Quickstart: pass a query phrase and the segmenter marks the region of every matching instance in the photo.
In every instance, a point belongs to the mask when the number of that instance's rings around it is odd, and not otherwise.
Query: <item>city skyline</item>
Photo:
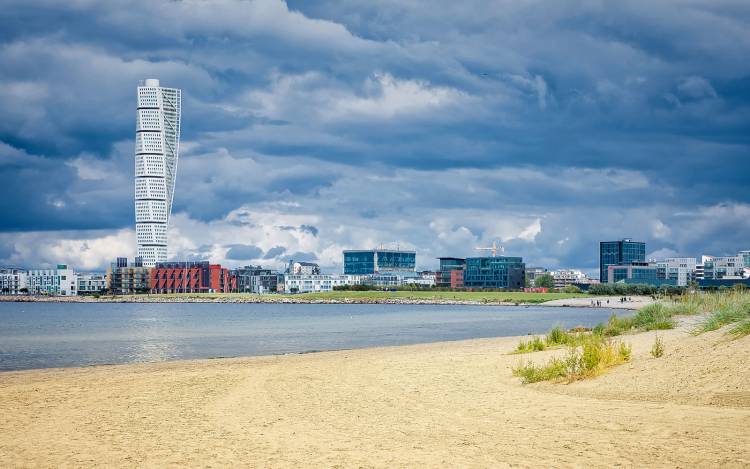
[[[750,225],[750,136],[750,109],[747,12],[739,3],[694,2],[689,5],[639,5],[578,6],[573,16],[563,5],[552,7],[544,3],[456,5],[448,3],[426,10],[418,5],[364,6],[333,2],[227,2],[212,6],[172,4],[167,11],[152,2],[75,6],[10,1],[0,13],[0,104],[7,119],[0,126],[0,150],[3,214],[0,230],[0,264],[31,268],[66,263],[83,270],[102,270],[117,256],[135,257],[136,233],[133,226],[133,87],[149,76],[183,91],[183,128],[177,191],[170,223],[170,260],[209,260],[226,265],[280,265],[290,258],[339,270],[343,249],[367,249],[392,240],[418,252],[418,268],[435,268],[438,256],[474,256],[474,248],[501,241],[508,255],[523,257],[527,265],[598,272],[598,242],[629,237],[647,242],[646,258],[734,254],[745,247]]]

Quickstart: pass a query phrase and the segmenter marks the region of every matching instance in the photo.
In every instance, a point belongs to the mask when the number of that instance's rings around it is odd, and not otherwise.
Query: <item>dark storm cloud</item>
[[[263,258],[263,259],[268,260],[273,259],[279,256],[280,256],[286,252],[286,248],[285,248],[281,246],[277,246],[268,250]]]
[[[229,249],[225,255],[226,259],[237,260],[248,260],[260,258],[263,256],[263,250],[257,247],[258,246],[239,244],[235,244],[227,246]]]
[[[541,220],[541,233],[509,241],[509,248],[545,263],[584,265],[599,237],[614,237],[634,224],[653,247],[696,255],[702,248],[728,252],[742,244],[737,226],[750,199],[750,62],[750,9],[745,1],[691,1],[602,3],[485,1],[451,2],[252,1],[246,2],[71,1],[11,0],[0,9],[0,197],[1,231],[116,229],[133,226],[132,167],[135,91],[138,80],[152,76],[183,90],[182,143],[173,211],[203,222],[226,220],[231,226],[251,228],[261,222],[239,214],[238,209],[261,210],[283,203],[283,213],[312,215],[311,221],[262,222],[295,227],[295,235],[350,246],[383,241],[363,228],[385,226],[414,246],[430,246],[436,236],[443,249],[455,249],[469,241],[461,227],[481,239],[493,230],[469,214],[502,210],[506,217]],[[613,229],[586,225],[590,213],[612,213]],[[456,218],[452,229],[425,229],[448,211]],[[279,244],[259,244],[277,256],[304,248]],[[228,258],[256,244],[229,248]]]

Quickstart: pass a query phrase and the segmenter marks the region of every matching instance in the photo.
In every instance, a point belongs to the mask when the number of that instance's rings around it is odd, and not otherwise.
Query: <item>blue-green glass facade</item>
[[[633,241],[629,239],[605,242],[600,242],[600,281],[605,284],[608,280],[608,267],[611,265],[622,265],[634,263],[641,263],[645,262],[645,242]]]
[[[643,263],[645,265],[637,265],[633,264],[613,266],[609,269],[612,273],[611,283],[626,282],[624,283],[638,284],[657,285],[663,283],[663,279],[659,279],[658,270],[656,266]]]
[[[343,252],[344,262],[344,274],[349,275],[371,275],[379,273],[394,272],[414,272],[416,269],[416,252],[412,251],[388,250],[349,250]]]
[[[521,257],[509,257],[501,256],[499,257],[485,257],[467,258],[464,276],[464,286],[467,288],[490,288],[521,289],[524,287],[525,275],[525,265]]]

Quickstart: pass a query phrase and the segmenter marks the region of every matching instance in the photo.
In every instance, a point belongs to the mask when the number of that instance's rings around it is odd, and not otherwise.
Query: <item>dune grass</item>
[[[530,361],[519,365],[513,368],[513,375],[520,378],[524,384],[542,381],[565,381],[570,382],[597,376],[608,368],[624,363],[630,360],[632,352],[630,345],[623,342],[616,342],[606,337],[600,335],[588,334],[581,341],[580,346],[576,345],[569,346],[568,355],[563,358],[553,357],[546,364],[536,365]]]

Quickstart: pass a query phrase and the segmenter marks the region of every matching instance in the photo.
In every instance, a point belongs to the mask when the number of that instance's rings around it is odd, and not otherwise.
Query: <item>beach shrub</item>
[[[571,334],[565,331],[562,327],[558,325],[552,328],[547,334],[545,338],[546,344],[549,346],[564,345],[570,343],[572,338]]]
[[[746,319],[741,321],[732,328],[729,332],[732,335],[736,338],[744,337],[745,336],[750,335],[750,319]]]
[[[595,335],[586,335],[582,342],[581,346],[569,346],[568,355],[564,358],[553,357],[545,364],[539,365],[529,362],[514,367],[512,371],[514,376],[521,378],[524,384],[542,381],[565,379],[569,382],[596,376],[608,368],[629,361],[632,353],[631,346],[622,342],[618,343],[604,337]]]
[[[663,356],[664,350],[664,344],[662,340],[657,333],[655,336],[655,340],[650,352],[653,357],[656,358]]]
[[[568,285],[559,290],[563,293],[581,293],[582,291],[578,286],[574,285]]]
[[[648,305],[640,309],[633,318],[633,327],[648,331],[650,330],[673,329],[675,324],[673,319],[671,310],[660,303],[653,303],[655,304]]]
[[[610,317],[602,332],[602,336],[612,337],[617,336],[629,331],[633,328],[633,324],[634,320],[632,317],[619,317],[613,313]]]
[[[535,336],[527,341],[521,340],[518,345],[514,353],[526,353],[536,351],[543,351],[546,347],[544,342],[539,336]]]

